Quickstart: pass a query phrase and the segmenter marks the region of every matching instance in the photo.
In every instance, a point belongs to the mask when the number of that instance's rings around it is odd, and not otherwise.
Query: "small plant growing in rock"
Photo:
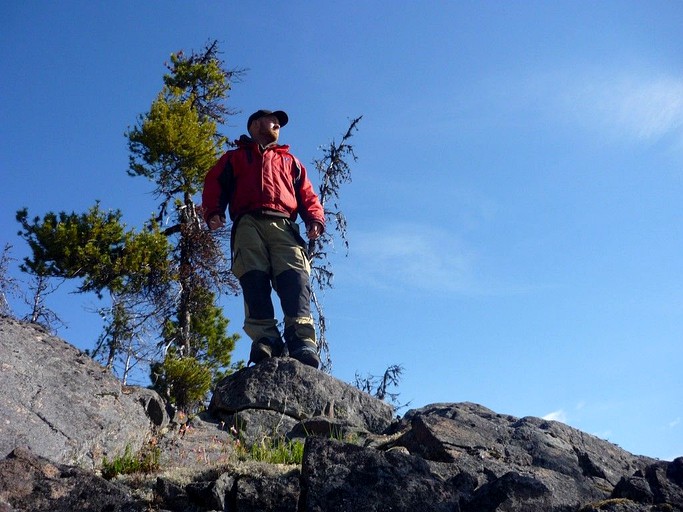
[[[211,371],[194,357],[187,357],[179,358],[170,350],[163,362],[152,365],[151,377],[155,389],[170,399],[172,403],[182,411],[190,413],[195,411],[199,406],[211,387],[212,378]]]
[[[273,464],[301,464],[303,459],[304,443],[299,440],[286,441],[281,439],[264,438],[260,443],[255,443],[248,448],[242,444],[236,445],[237,452],[240,459],[245,460],[251,460]]]
[[[156,446],[148,446],[136,454],[133,454],[130,445],[127,445],[123,455],[115,458],[110,461],[105,457],[102,464],[102,477],[109,480],[119,475],[123,475],[137,473],[151,473],[159,469],[159,465],[160,449]]]

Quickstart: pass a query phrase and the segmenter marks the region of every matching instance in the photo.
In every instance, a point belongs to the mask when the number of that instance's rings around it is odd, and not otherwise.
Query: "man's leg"
[[[253,270],[244,274],[239,280],[243,293],[245,308],[245,318],[244,329],[247,334],[255,343],[273,347],[269,349],[264,347],[253,347],[251,359],[255,363],[266,357],[281,355],[282,351],[279,331],[274,316],[274,310],[271,298],[271,291],[270,277],[267,273],[257,270]],[[267,352],[259,357],[258,351],[263,352]]]
[[[262,226],[259,225],[264,221],[246,216],[240,220],[235,233],[233,265],[233,272],[238,279],[242,288],[245,308],[244,330],[252,340],[252,346],[249,360],[256,363],[268,357],[281,355],[283,345],[274,315],[274,310],[271,298],[271,272],[268,251],[265,245]]]
[[[284,338],[291,356],[310,366],[319,367],[320,363],[317,351],[314,323],[310,311],[310,280],[309,275],[293,269],[289,269],[279,274],[276,278],[276,289],[281,300],[285,323]]]
[[[317,352],[315,330],[310,308],[311,289],[310,282],[310,264],[297,232],[298,226],[286,219],[282,221],[276,235],[271,240],[270,250],[274,275],[275,273],[274,287],[279,296],[284,315],[285,328],[284,335],[289,352],[291,356],[310,366],[318,367],[320,362]]]

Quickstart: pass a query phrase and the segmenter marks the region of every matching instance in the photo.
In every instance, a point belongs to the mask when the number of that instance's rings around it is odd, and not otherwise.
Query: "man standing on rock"
[[[252,340],[250,362],[257,363],[269,357],[285,355],[285,346],[289,355],[307,365],[319,368],[314,325],[310,309],[310,267],[305,242],[299,232],[299,226],[295,221],[298,214],[302,218],[309,239],[314,240],[322,234],[325,226],[324,211],[302,164],[290,153],[288,145],[278,145],[279,132],[288,122],[288,115],[282,111],[259,110],[248,117],[247,128],[250,136],[244,135],[237,141],[237,148],[226,152],[209,171],[205,179],[202,199],[204,217],[211,231],[225,226],[226,207],[233,223],[231,237],[232,269],[242,288],[245,306],[245,331]],[[284,343],[277,326],[271,295],[272,288],[277,291],[284,315]]]

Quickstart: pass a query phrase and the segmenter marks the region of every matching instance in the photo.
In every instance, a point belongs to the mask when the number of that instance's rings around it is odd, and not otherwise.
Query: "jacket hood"
[[[245,134],[242,134],[236,142],[237,147],[244,148],[255,146],[259,146],[252,138]],[[285,150],[285,151],[289,150],[289,145],[280,145],[276,143],[271,144],[267,147],[277,150]]]
[[[242,134],[238,140],[237,139],[236,144],[239,146],[245,146],[250,145],[255,143],[252,138],[245,134]]]

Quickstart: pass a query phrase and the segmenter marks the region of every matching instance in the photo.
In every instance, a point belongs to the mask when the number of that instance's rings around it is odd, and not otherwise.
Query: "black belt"
[[[248,212],[246,215],[250,215],[257,218],[280,218],[291,219],[290,215],[286,213],[274,210],[266,209],[261,209]]]

